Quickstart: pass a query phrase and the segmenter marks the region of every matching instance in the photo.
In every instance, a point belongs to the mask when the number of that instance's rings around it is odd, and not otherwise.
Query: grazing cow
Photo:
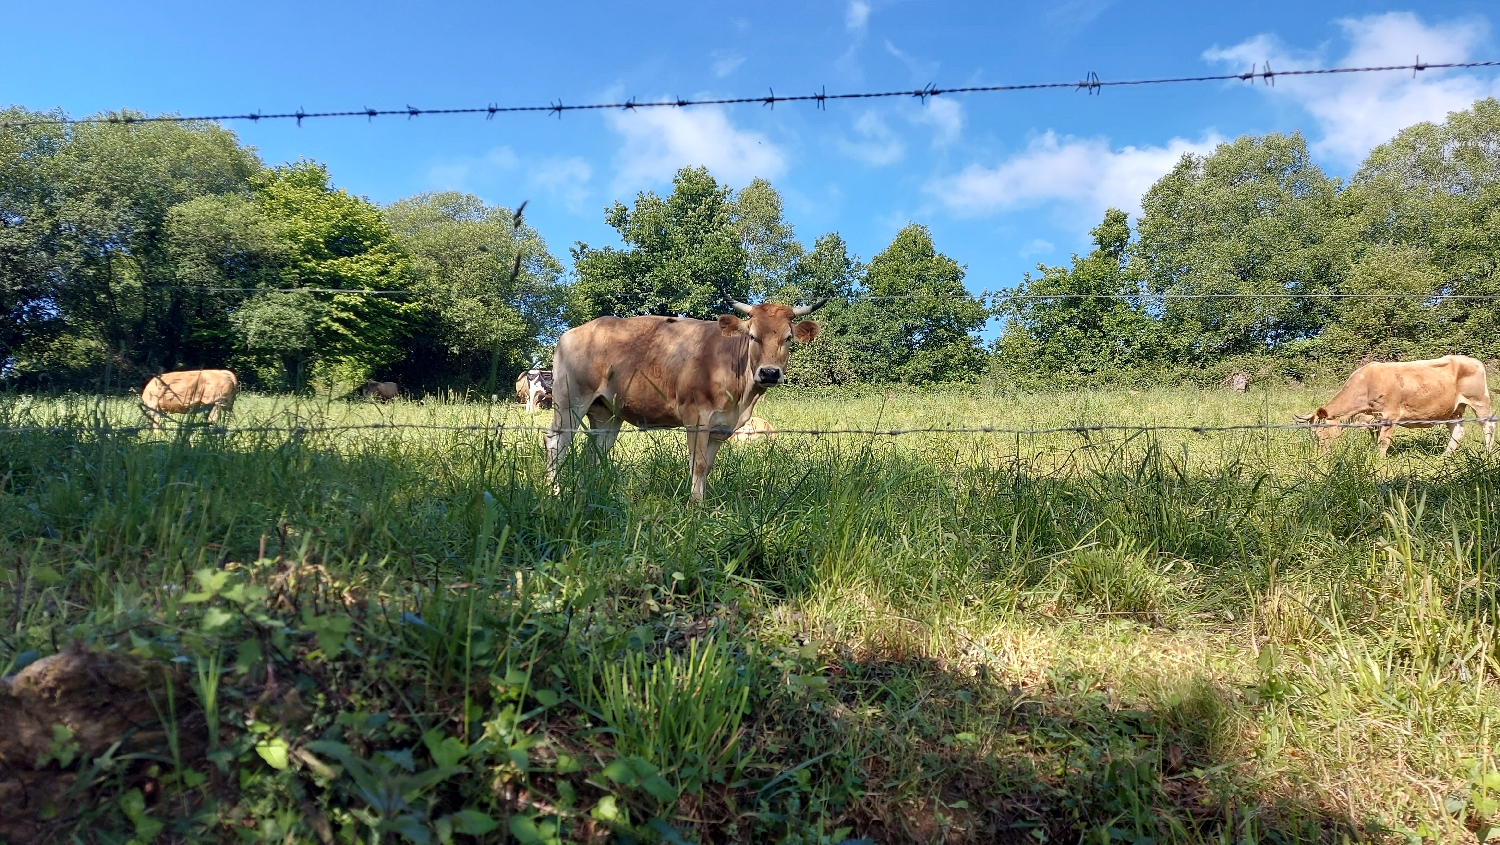
[[[368,380],[361,389],[361,394],[366,399],[387,402],[391,401],[399,396],[400,392],[398,384],[394,382],[384,382]]]
[[[778,436],[774,427],[769,421],[762,418],[753,416],[732,434],[731,441],[738,443],[744,443],[756,439],[763,438],[769,441],[775,441]]]
[[[706,479],[721,444],[752,417],[755,404],[769,387],[782,383],[792,339],[807,343],[816,337],[820,327],[813,321],[793,322],[825,304],[793,307],[768,303],[752,306],[737,302],[732,305],[747,318],[723,315],[714,322],[663,316],[602,317],[563,333],[554,356],[554,414],[546,440],[549,475],[556,491],[558,470],[576,429],[587,416],[594,459],[608,452],[617,437],[622,421],[644,428],[687,428],[693,500],[703,502]]]
[[[209,407],[208,420],[212,423],[218,421],[221,415],[231,412],[239,387],[236,376],[228,370],[192,370],[166,373],[152,378],[141,393],[141,400],[144,411],[153,429],[160,428],[162,413],[193,413]]]
[[[1450,355],[1439,359],[1404,362],[1377,362],[1364,365],[1353,373],[1333,399],[1310,415],[1295,417],[1299,422],[1310,422],[1321,449],[1326,452],[1345,426],[1344,419],[1378,424],[1378,454],[1384,458],[1390,446],[1395,426],[1426,427],[1438,423],[1447,424],[1451,434],[1444,455],[1454,452],[1463,434],[1462,419],[1466,408],[1472,408],[1484,428],[1486,449],[1492,448],[1495,430],[1485,368],[1479,360],[1461,355]]]
[[[527,413],[531,413],[551,403],[553,387],[553,371],[534,367],[518,376],[516,383],[516,391],[518,399],[523,402]]]

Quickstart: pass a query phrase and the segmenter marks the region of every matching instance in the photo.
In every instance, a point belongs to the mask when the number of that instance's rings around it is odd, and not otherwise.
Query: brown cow
[[[553,372],[534,367],[518,376],[516,383],[516,391],[518,399],[523,402],[527,413],[533,413],[539,408],[550,405],[552,400],[553,380]]]
[[[622,421],[644,428],[687,428],[693,500],[703,501],[706,479],[720,446],[753,415],[754,406],[768,388],[782,382],[791,341],[810,342],[820,330],[813,321],[793,322],[824,304],[794,307],[768,303],[752,306],[737,302],[732,305],[748,319],[723,314],[715,322],[662,316],[602,317],[565,332],[558,342],[554,360],[554,415],[545,438],[549,473],[555,491],[558,468],[582,419],[588,418],[594,459],[608,452],[617,438]]]
[[[769,421],[762,418],[752,416],[739,428],[733,433],[730,439],[737,443],[743,443],[762,438],[768,441],[775,441],[778,436],[774,427]]]
[[[1466,356],[1450,355],[1439,359],[1404,362],[1377,362],[1364,365],[1353,373],[1333,399],[1310,415],[1296,417],[1297,421],[1313,423],[1313,431],[1322,450],[1326,452],[1345,426],[1344,419],[1379,423],[1378,454],[1384,458],[1392,441],[1395,426],[1426,427],[1436,424],[1448,424],[1450,436],[1444,456],[1454,451],[1463,435],[1462,418],[1467,408],[1472,408],[1484,428],[1486,449],[1492,449],[1495,429],[1485,368],[1480,361]]]
[[[392,401],[400,395],[399,385],[394,382],[383,382],[372,380],[368,380],[361,389],[362,396],[366,399],[387,402]]]
[[[228,370],[193,370],[165,373],[151,379],[141,394],[143,409],[153,429],[160,428],[162,413],[194,413],[205,407],[209,408],[208,419],[211,423],[218,421],[221,415],[231,412],[239,387],[236,376]]]

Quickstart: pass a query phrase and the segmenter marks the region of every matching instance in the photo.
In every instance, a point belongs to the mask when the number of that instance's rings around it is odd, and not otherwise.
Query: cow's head
[[[793,322],[797,318],[806,316],[826,304],[827,299],[810,306],[790,306],[768,303],[751,306],[740,302],[732,302],[733,308],[747,315],[744,320],[731,315],[721,315],[718,320],[722,334],[727,337],[746,336],[749,343],[749,369],[756,384],[764,387],[782,383],[790,350],[790,341],[811,342],[820,331],[818,324],[812,321]]]
[[[1321,451],[1325,453],[1329,452],[1333,443],[1342,433],[1343,426],[1339,421],[1332,419],[1326,408],[1320,407],[1310,415],[1293,415],[1298,422],[1310,424],[1312,433]]]

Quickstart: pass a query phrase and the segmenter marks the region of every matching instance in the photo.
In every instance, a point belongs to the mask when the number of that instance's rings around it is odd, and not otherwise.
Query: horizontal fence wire
[[[1414,74],[1428,70],[1497,67],[1500,61],[1425,63],[1418,58],[1411,64],[1274,71],[1267,62],[1244,73],[1117,80],[1104,80],[1092,71],[1075,81],[947,87],[929,85],[916,89],[827,94],[826,87],[815,93],[799,95],[778,95],[770,88],[767,95],[713,98],[682,98],[567,104],[559,100],[544,105],[486,106],[442,108],[420,108],[408,105],[401,108],[310,111],[299,108],[294,112],[139,116],[124,113],[79,119],[45,118],[0,121],[0,128],[94,124],[131,124],[215,121],[262,121],[295,120],[298,126],[307,119],[363,117],[372,121],[376,117],[393,116],[482,115],[489,119],[499,114],[531,113],[561,116],[566,112],[646,109],[755,104],[773,107],[779,103],[812,103],[822,110],[830,101],[911,98],[923,100],[945,95],[1057,90],[1085,91],[1090,94],[1102,93],[1104,88],[1237,81],[1273,83],[1276,78],[1410,71]]]
[[[999,290],[985,290],[970,294],[977,299],[986,300],[997,306],[1010,301],[1106,300],[1132,300],[1146,302],[1186,300],[1294,300],[1299,299],[1366,300],[1414,300],[1428,302],[1455,301],[1500,301],[1500,294],[1474,294],[1403,292],[1241,292],[1215,293],[1126,292],[1114,293],[1054,293],[1048,294]],[[152,284],[141,286],[149,290],[176,293],[215,292],[344,294],[388,296],[418,296],[426,292],[406,289],[363,289],[308,287],[276,288],[237,286],[209,286]],[[834,299],[848,305],[864,302],[896,301],[930,299],[948,301],[952,296],[928,293],[861,295]]]
[[[1376,421],[1218,424],[1214,425],[1088,424],[1066,425],[1041,428],[1019,428],[990,425],[970,427],[925,426],[906,428],[807,428],[775,429],[774,434],[819,437],[849,436],[898,437],[919,434],[960,434],[1020,436],[1036,436],[1062,434],[1122,433],[1133,434],[1163,432],[1207,434],[1212,433],[1262,431],[1307,431],[1314,428],[1343,428],[1373,430],[1401,427],[1498,422],[1500,415],[1482,417]],[[211,424],[175,424],[166,430],[207,430],[223,434],[257,434],[278,433],[302,436],[310,434],[373,431],[412,431],[470,433],[601,433],[601,429],[574,427],[554,429],[544,425],[513,425],[504,423],[457,425],[410,423],[359,423],[333,425],[224,427]],[[0,434],[42,433],[56,435],[75,433],[89,433],[132,436],[153,431],[150,426],[39,426],[0,427]],[[679,427],[632,427],[613,430],[617,434],[699,432],[703,429]],[[760,432],[747,432],[753,439],[762,436]],[[724,428],[709,431],[729,435]]]

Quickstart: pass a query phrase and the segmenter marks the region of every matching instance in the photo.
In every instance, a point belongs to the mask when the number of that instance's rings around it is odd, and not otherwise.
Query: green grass
[[[48,823],[55,834],[122,843],[159,823],[158,840],[341,841],[716,841],[1041,842],[1471,841],[1496,818],[1500,576],[1500,460],[1479,451],[1473,425],[1459,455],[1440,458],[1446,430],[1400,431],[1388,460],[1376,462],[1368,437],[1348,435],[1324,458],[1304,431],[782,437],[723,449],[702,508],[691,505],[682,434],[624,435],[607,465],[567,467],[562,496],[547,496],[538,436],[528,432],[380,430],[287,433],[244,430],[259,425],[545,423],[509,405],[319,403],[249,395],[224,432],[198,426],[151,434],[109,431],[141,422],[132,402],[0,397],[0,426],[59,426],[0,438],[0,670],[80,643],[183,667],[171,707],[161,706],[174,746],[121,761],[85,748],[66,764],[80,785]],[[781,428],[1281,423],[1316,406],[1331,391],[1281,388],[1243,396],[1181,389],[1004,396],[959,391],[840,397],[775,392],[757,411]]]

